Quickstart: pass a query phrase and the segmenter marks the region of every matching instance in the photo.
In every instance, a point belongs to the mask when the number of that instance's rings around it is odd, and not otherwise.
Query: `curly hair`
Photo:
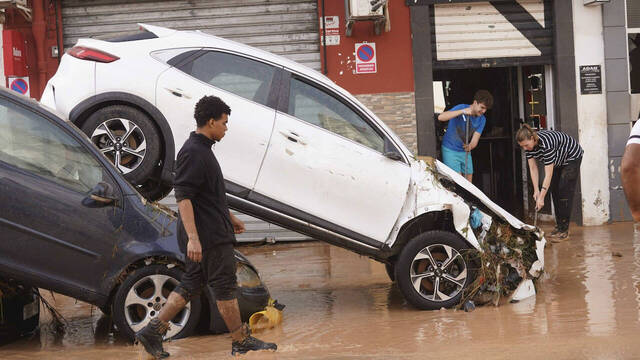
[[[219,120],[223,114],[231,115],[231,111],[230,107],[223,101],[219,97],[213,96],[203,96],[197,103],[195,107],[194,116],[198,127],[202,127],[212,118],[215,120]]]
[[[474,100],[479,104],[483,104],[485,105],[487,109],[491,109],[493,105],[494,99],[493,101],[493,97],[489,91],[485,90],[479,90],[475,93],[473,101]]]

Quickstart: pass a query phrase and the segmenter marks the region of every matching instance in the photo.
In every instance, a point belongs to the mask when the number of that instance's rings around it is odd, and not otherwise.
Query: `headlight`
[[[262,282],[259,276],[255,271],[245,264],[238,262],[237,267],[236,273],[237,281],[239,287],[246,287],[251,288],[261,286]]]

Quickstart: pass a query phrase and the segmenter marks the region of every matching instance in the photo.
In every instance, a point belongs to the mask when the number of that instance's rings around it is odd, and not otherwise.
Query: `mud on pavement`
[[[397,288],[388,278],[383,265],[345,250],[320,243],[292,243],[241,249],[257,267],[273,295],[287,305],[282,325],[259,334],[264,340],[277,342],[280,346],[276,353],[251,354],[248,359],[416,359],[426,357],[444,359],[472,358],[477,359],[640,359],[640,344],[637,340],[640,324],[640,235],[633,236],[632,224],[621,223],[602,227],[573,227],[570,240],[546,248],[545,274],[537,284],[537,297],[500,307],[484,306],[469,314],[459,310],[418,311],[406,304]],[[40,335],[0,347],[0,359],[141,359],[139,349],[120,340],[108,327],[108,321],[97,308],[57,295],[51,301],[69,323],[65,334],[58,334],[49,327],[51,318],[43,311]],[[165,344],[173,359],[230,358],[230,341],[227,335],[209,335],[203,334]]]

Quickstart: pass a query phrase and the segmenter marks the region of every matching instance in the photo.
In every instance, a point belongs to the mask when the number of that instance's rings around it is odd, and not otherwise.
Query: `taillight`
[[[119,57],[110,54],[102,51],[81,46],[75,46],[69,50],[68,49],[68,54],[79,59],[97,61],[95,62],[109,63],[115,61],[119,59]]]

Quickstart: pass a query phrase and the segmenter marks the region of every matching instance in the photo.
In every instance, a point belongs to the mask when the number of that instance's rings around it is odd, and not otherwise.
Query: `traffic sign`
[[[28,96],[30,95],[29,86],[29,78],[27,77],[9,77],[8,80],[9,84],[9,88],[21,94]]]
[[[356,68],[355,73],[358,74],[377,73],[377,56],[375,48],[375,43],[355,43],[356,63]]]

